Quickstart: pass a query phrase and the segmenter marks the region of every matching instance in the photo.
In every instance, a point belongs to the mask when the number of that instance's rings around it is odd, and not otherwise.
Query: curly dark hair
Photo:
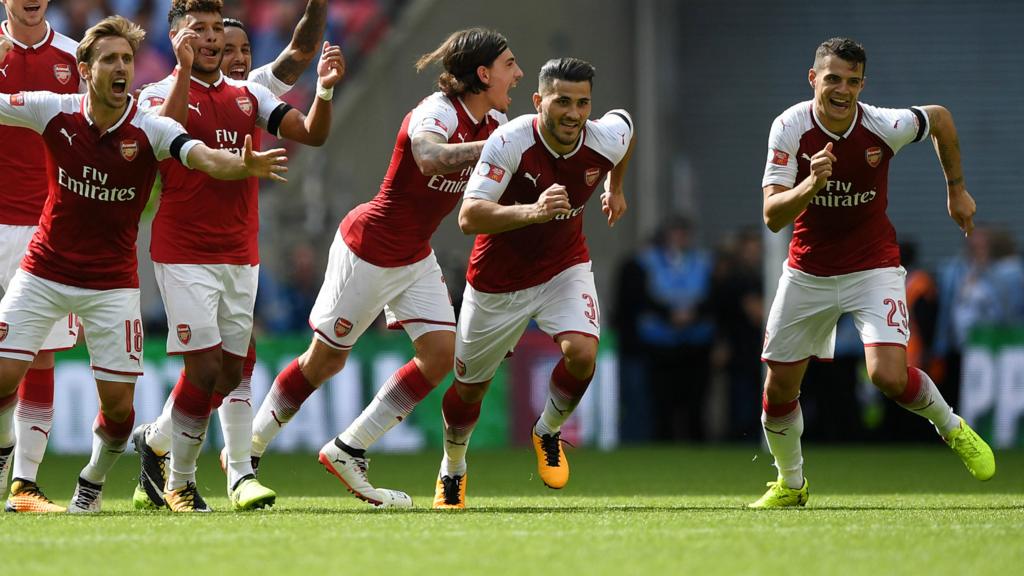
[[[420,57],[416,64],[416,70],[421,71],[436,62],[440,62],[444,69],[438,79],[438,87],[446,96],[453,97],[466,93],[480,93],[488,88],[479,77],[477,70],[479,66],[489,67],[509,47],[506,38],[498,32],[482,28],[471,28],[453,33],[436,49]]]
[[[223,9],[223,0],[174,0],[168,13],[168,20],[171,30],[175,28],[178,22],[190,13],[222,13]]]

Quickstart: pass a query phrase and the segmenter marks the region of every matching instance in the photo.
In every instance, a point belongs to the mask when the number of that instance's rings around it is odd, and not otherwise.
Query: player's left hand
[[[261,152],[254,152],[252,146],[252,135],[246,134],[242,155],[242,159],[250,175],[262,178],[267,178],[279,182],[288,181],[281,174],[287,172],[287,151],[283,148],[277,148]]]
[[[179,30],[172,41],[172,48],[179,65],[182,71],[187,72],[191,70],[194,60],[195,54],[195,50],[192,45],[193,41],[199,38],[198,34],[186,25]]]
[[[605,190],[601,196],[602,211],[607,217],[607,221],[609,228],[613,227],[626,211],[628,207],[624,194],[620,191],[614,194],[606,183]]]
[[[976,212],[976,202],[966,189],[961,187],[957,190],[951,188],[948,192],[947,197],[947,207],[951,217],[965,233],[965,236],[969,236],[974,228],[973,217]]]
[[[9,51],[13,48],[13,43],[6,37],[0,37],[0,62],[4,59]]]
[[[323,45],[320,60],[317,67],[317,71],[320,85],[328,89],[333,87],[345,76],[346,66],[345,59],[339,46],[330,44],[325,41]]]

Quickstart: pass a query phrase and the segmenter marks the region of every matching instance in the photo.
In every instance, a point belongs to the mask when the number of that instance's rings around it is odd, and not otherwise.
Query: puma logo
[[[8,68],[10,64],[7,65],[2,68],[0,68],[0,73],[2,73],[5,79],[7,76],[7,68]]]
[[[32,431],[36,431],[42,434],[48,439],[49,431],[45,430],[38,426],[32,425],[29,430]]]
[[[65,127],[60,129],[60,134],[64,136],[68,141],[70,146],[74,145],[73,144],[73,138],[78,135],[76,134],[78,133],[70,134],[69,134]]]
[[[186,432],[181,432],[181,435],[188,438],[193,440],[199,443],[203,442],[204,438],[204,434],[194,435],[189,434]]]
[[[554,403],[553,399],[549,399],[549,401],[551,405],[559,414],[563,416],[568,412],[568,408],[566,409],[562,409],[558,408],[556,404]]]
[[[335,459],[331,461],[334,462],[341,464],[343,466],[347,465],[347,461],[339,458],[335,458]]]
[[[141,361],[139,357],[133,354],[129,354],[129,358],[132,360],[134,360],[137,364],[141,364]]]
[[[801,157],[809,162],[811,162],[812,159],[811,158],[808,154],[802,152]]]
[[[228,403],[244,403],[250,406],[251,408],[251,404],[250,399],[234,398],[230,398]]]
[[[466,446],[468,442],[457,442],[453,440],[446,440],[447,443],[452,445],[459,446]]]
[[[930,407],[935,403],[934,399],[931,399],[928,404],[920,408],[914,408],[915,411],[920,412],[924,411]]]
[[[189,103],[188,105],[188,109],[191,110],[195,111],[197,115],[202,116],[202,114],[198,103],[194,104]]]
[[[275,421],[278,425],[279,427],[283,428],[285,422],[279,419],[274,410],[271,410],[271,414]]]
[[[625,145],[625,133],[620,133],[620,134],[622,145]]]
[[[765,431],[778,435],[783,436],[785,436],[787,431],[788,431],[788,427],[781,430],[775,430],[771,429],[766,426],[764,427]]]
[[[503,147],[510,142],[508,140],[507,141],[504,135],[499,135],[499,137]]]
[[[457,133],[456,136],[458,136],[458,137],[462,143],[465,143],[465,136],[461,133]]]
[[[539,186],[538,185],[538,180],[540,173],[536,175],[532,175],[528,172],[524,172],[524,177],[532,181],[535,187]]]

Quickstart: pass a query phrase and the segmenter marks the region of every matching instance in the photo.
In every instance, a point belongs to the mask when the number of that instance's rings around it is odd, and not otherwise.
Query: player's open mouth
[[[838,100],[830,97],[829,101],[830,105],[838,109],[844,111],[850,108],[850,102],[846,100]]]
[[[24,10],[28,13],[32,13],[32,14],[36,13],[40,11],[40,6],[36,5],[25,5]]]
[[[124,79],[115,79],[112,84],[112,92],[116,95],[120,95],[126,93],[127,87],[127,81]]]
[[[245,73],[245,64],[234,64],[229,69],[229,75],[238,79],[244,79]]]
[[[202,56],[210,58],[216,57],[219,53],[219,51],[214,49],[206,48],[200,48],[199,53]]]

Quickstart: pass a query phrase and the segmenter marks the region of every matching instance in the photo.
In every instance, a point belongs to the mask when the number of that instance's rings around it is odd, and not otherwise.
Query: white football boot
[[[326,470],[343,482],[349,491],[358,498],[380,508],[411,508],[413,504],[411,497],[404,492],[393,490],[373,487],[367,479],[368,459],[351,455],[343,450],[336,444],[334,439],[323,446],[319,453],[319,460]]]

